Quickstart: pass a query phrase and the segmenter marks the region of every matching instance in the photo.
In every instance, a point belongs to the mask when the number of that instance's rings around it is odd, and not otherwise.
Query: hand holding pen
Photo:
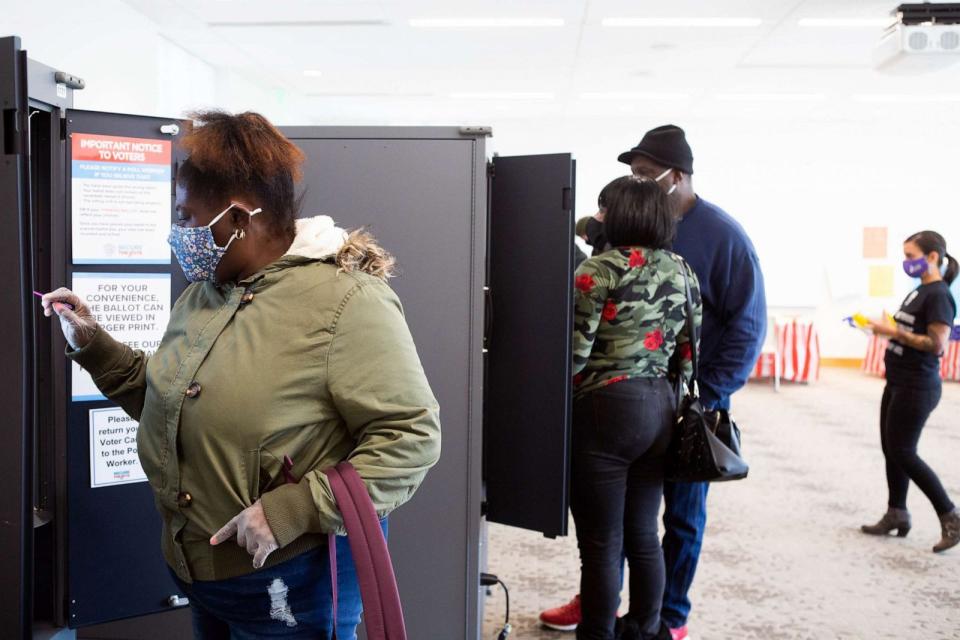
[[[62,287],[52,292],[44,294],[34,291],[34,294],[41,298],[45,316],[50,317],[55,314],[58,316],[64,336],[69,345],[75,350],[86,346],[95,334],[98,327],[97,321],[84,301],[74,293],[68,289]]]

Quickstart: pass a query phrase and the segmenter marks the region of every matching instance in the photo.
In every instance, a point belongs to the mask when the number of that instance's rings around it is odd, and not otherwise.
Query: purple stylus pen
[[[55,304],[61,304],[71,310],[74,310],[74,306],[67,303],[58,302]],[[43,297],[43,294],[37,291],[33,291],[33,294],[41,298]]]

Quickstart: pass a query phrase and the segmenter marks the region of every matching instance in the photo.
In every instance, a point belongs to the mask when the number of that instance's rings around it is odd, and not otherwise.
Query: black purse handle
[[[698,395],[696,390],[699,373],[698,338],[694,321],[695,314],[692,297],[692,293],[686,268],[686,263],[677,256],[675,260],[680,268],[681,273],[684,281],[686,317],[686,328],[690,342],[691,352],[692,376],[687,385],[690,395],[695,397]],[[682,370],[677,374],[682,375]]]

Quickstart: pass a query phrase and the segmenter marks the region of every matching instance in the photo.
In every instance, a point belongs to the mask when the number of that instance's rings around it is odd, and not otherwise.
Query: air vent
[[[929,46],[929,39],[926,33],[919,31],[909,34],[908,44],[908,48],[913,51],[923,51]]]
[[[934,54],[938,53],[955,54],[960,53],[960,25],[924,25],[920,26],[903,26],[904,50],[913,53]]]

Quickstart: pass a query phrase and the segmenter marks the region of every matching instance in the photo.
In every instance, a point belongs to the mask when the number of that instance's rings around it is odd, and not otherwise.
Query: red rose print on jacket
[[[630,254],[629,259],[629,266],[632,268],[641,267],[646,264],[646,259],[640,249],[633,249]]]
[[[578,290],[585,293],[589,293],[595,286],[595,282],[590,274],[582,274],[575,279],[575,285]]]
[[[679,354],[682,359],[687,360],[692,360],[692,351],[691,344],[688,342],[680,345],[679,350]]]
[[[584,378],[584,374],[580,373],[579,373],[574,376],[572,381],[574,386],[578,386],[582,383]]]
[[[613,320],[616,318],[618,311],[616,304],[612,300],[608,300],[602,312],[602,318],[608,322]]]
[[[659,349],[664,342],[662,330],[658,329],[646,334],[644,341],[645,348],[651,351]]]

